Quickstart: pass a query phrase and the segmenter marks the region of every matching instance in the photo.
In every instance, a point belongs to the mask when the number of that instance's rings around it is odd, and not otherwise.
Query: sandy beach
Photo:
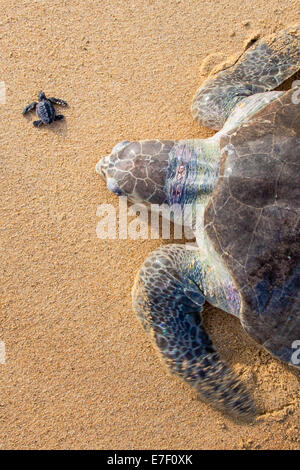
[[[100,240],[96,234],[98,205],[106,203],[118,208],[118,198],[110,193],[95,170],[95,163],[119,141],[159,138],[171,139],[207,137],[213,132],[200,126],[192,118],[189,105],[196,90],[215,65],[242,50],[245,43],[300,21],[299,0],[250,0],[244,4],[237,0],[134,0],[2,0],[3,7],[0,19],[0,80],[6,96],[0,101],[1,119],[0,170],[1,192],[1,306],[0,341],[5,342],[5,364],[0,364],[0,449],[300,449],[300,374],[276,360],[249,338],[236,318],[211,307],[205,315],[205,323],[221,355],[239,375],[253,395],[259,409],[257,419],[249,424],[230,419],[197,399],[196,393],[178,379],[169,375],[135,317],[131,303],[131,289],[136,272],[148,253],[166,241],[158,240]],[[32,126],[34,115],[22,116],[23,106],[37,99],[39,90],[67,101],[70,106],[63,110],[65,120],[37,129]]]

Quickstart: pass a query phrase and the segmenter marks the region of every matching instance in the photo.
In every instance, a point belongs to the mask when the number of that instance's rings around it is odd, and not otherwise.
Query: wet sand
[[[167,373],[135,318],[131,305],[131,288],[136,271],[148,253],[161,244],[162,240],[99,240],[96,235],[98,205],[106,202],[118,208],[118,200],[106,190],[105,185],[94,170],[96,162],[121,140],[206,137],[212,133],[193,122],[189,109],[193,94],[213,66],[232,54],[237,54],[245,43],[259,33],[261,37],[300,20],[299,1],[251,0],[244,5],[239,1],[163,1],[17,0],[3,0],[4,7],[0,20],[0,80],[6,84],[6,104],[0,104],[1,116],[0,176],[1,188],[1,305],[0,340],[6,344],[6,364],[0,364],[1,383],[0,390],[1,448],[77,449],[204,449],[299,449],[300,375],[277,361],[255,344],[242,329],[238,320],[212,308],[205,314],[205,322],[220,352],[252,392],[261,412],[253,424],[245,424],[231,420],[197,400],[196,392]],[[33,115],[24,118],[21,113],[24,106],[35,99],[39,89],[70,102],[69,108],[63,111],[67,119],[47,128],[35,129],[32,125]]]

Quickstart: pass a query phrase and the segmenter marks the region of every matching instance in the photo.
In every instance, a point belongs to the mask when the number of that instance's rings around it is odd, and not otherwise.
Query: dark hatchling
[[[36,113],[39,119],[39,120],[33,122],[34,127],[39,127],[43,124],[48,125],[54,121],[58,121],[63,119],[65,117],[61,114],[57,115],[53,104],[64,106],[69,105],[65,101],[53,97],[47,98],[44,92],[40,91],[38,95],[38,102],[33,102],[25,107],[22,113],[24,115],[32,110],[36,109]]]
[[[244,52],[235,63],[207,79],[195,95],[192,106],[193,115],[201,124],[219,131],[207,139],[123,141],[115,146],[110,154],[99,161],[96,169],[105,180],[108,188],[118,196],[127,196],[131,201],[174,206],[179,216],[192,214],[191,225],[198,243],[195,248],[177,244],[165,245],[151,253],[139,270],[133,288],[133,306],[140,321],[170,370],[196,389],[202,399],[209,402],[219,409],[239,417],[255,415],[255,405],[245,386],[221,358],[208,334],[202,321],[202,312],[208,303],[238,318],[243,329],[260,345],[275,357],[299,370],[300,314],[300,123],[299,80],[287,91],[277,90],[296,78],[300,68],[300,25],[296,25],[260,40]]]

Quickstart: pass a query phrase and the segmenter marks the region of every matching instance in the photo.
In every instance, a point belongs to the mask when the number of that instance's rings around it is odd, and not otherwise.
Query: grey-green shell
[[[244,329],[259,343],[281,360],[292,363],[293,347],[295,341],[300,340],[300,255],[300,232],[299,227],[300,205],[300,106],[294,98],[296,89],[291,89],[264,107],[249,120],[222,137],[221,142],[222,156],[219,179],[211,200],[206,209],[204,221],[207,233],[216,251],[227,266],[242,297],[242,305],[240,317]]]

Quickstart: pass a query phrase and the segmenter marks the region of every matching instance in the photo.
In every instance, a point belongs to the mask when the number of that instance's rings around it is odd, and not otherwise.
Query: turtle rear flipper
[[[201,313],[205,298],[195,282],[186,275],[186,266],[193,261],[195,253],[181,245],[170,245],[153,252],[144,263],[138,275],[133,290],[133,304],[136,312],[145,329],[152,337],[170,370],[194,388],[203,400],[208,402],[216,408],[238,417],[249,417],[255,415],[255,408],[250,395],[234,374],[220,358],[202,324]]]
[[[194,97],[191,109],[194,118],[203,125],[217,130],[221,129],[233,109],[239,102],[247,97],[257,93],[262,93],[276,89],[280,85],[300,70],[300,24],[266,37],[256,42],[244,52],[235,64],[210,78],[199,88]]]

